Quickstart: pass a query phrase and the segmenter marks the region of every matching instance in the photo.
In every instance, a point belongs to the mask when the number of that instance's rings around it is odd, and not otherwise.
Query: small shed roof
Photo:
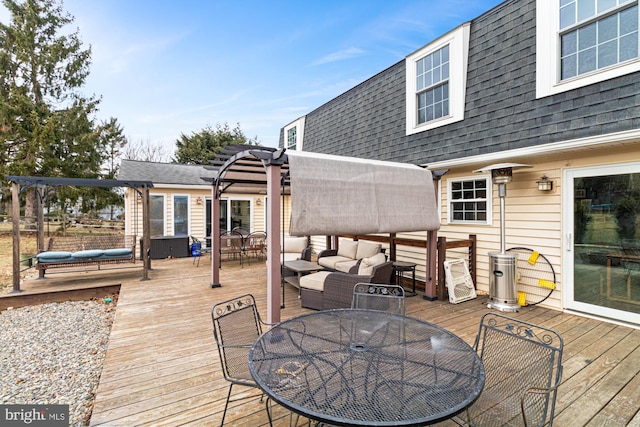
[[[164,184],[193,185],[207,186],[218,173],[214,170],[212,171],[201,165],[191,165],[172,163],[148,162],[122,159],[118,175],[119,179],[124,180],[144,180],[153,182],[157,185]]]

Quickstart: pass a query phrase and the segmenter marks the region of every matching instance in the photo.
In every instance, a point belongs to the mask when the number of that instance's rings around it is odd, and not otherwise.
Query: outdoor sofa
[[[382,252],[381,244],[362,240],[356,241],[348,239],[339,239],[338,249],[323,250],[318,255],[318,264],[326,269],[344,272],[347,273],[364,258],[368,258]]]
[[[351,304],[354,286],[358,283],[371,283],[390,284],[393,272],[393,262],[387,261],[383,252],[372,257],[363,259],[353,266],[349,273],[334,271],[322,271],[300,277],[300,295],[302,307],[320,310],[343,308],[349,308]]]

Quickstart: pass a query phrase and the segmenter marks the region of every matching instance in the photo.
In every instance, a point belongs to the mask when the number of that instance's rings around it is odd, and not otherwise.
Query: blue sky
[[[459,25],[488,11],[503,0],[412,0],[402,1],[380,0],[255,1],[155,0],[65,0],[64,9],[74,16],[83,43],[92,47],[91,73],[83,93],[103,96],[98,119],[117,118],[130,142],[162,144],[170,155],[181,132],[188,135],[210,125],[227,122],[232,128],[237,122],[247,137],[256,137],[262,145],[277,147],[280,128],[402,59],[409,54]],[[6,11],[2,11],[0,18],[6,23]]]

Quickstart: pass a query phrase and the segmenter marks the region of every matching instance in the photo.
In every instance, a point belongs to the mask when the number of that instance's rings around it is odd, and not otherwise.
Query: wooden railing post
[[[477,259],[476,255],[477,241],[475,233],[474,235],[469,235],[470,244],[469,247],[469,266],[470,272],[474,286],[477,289],[476,275],[477,271],[476,265]]]

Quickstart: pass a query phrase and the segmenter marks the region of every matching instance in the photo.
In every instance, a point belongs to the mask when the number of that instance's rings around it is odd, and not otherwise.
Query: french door
[[[640,324],[640,163],[621,164],[565,170],[563,191],[565,235],[563,272],[564,278],[565,304],[567,308],[624,322]]]

